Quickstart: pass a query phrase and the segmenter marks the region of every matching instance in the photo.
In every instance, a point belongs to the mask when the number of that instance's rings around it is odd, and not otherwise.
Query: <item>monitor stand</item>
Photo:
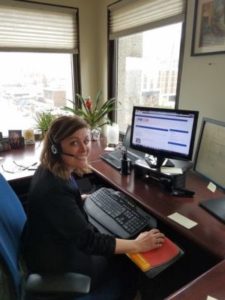
[[[170,174],[172,175],[162,173],[161,170],[162,163],[163,163],[165,159],[161,159],[157,164],[152,164],[151,160],[150,159],[145,157],[145,160],[137,160],[134,165],[135,176],[139,178],[144,177],[142,178],[146,179],[150,178],[162,184],[167,192],[169,192],[171,196],[186,197],[193,197],[195,193],[192,191],[185,189],[186,173],[187,169],[189,168],[184,168],[182,174]],[[176,164],[172,162],[171,163],[175,166],[177,165]]]
[[[166,160],[165,158],[162,164],[163,167],[175,167],[175,164],[170,160],[166,158]]]
[[[152,163],[152,161],[148,158],[150,157],[146,157],[145,160],[150,167],[151,168],[155,169],[160,172],[161,167],[175,167],[174,163],[170,160],[166,158],[161,156],[157,156],[156,159],[156,163]]]

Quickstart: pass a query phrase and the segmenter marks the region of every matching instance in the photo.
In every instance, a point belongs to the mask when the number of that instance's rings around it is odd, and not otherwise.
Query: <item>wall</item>
[[[225,103],[224,99],[225,89],[225,63],[224,54],[216,55],[196,56],[194,57],[190,55],[191,51],[192,29],[193,25],[194,7],[195,0],[188,0],[188,7],[186,29],[185,48],[183,64],[183,69],[181,79],[181,85],[179,101],[179,107],[185,109],[195,109],[200,111],[199,127],[200,126],[202,117],[209,117],[220,120],[225,120]],[[94,96],[98,89],[103,89],[103,95],[105,100],[107,93],[107,6],[115,0],[44,0],[46,2],[77,7],[79,8],[80,26],[80,44],[81,66],[82,94]]]
[[[225,103],[224,99],[225,91],[225,55],[223,54],[215,55],[191,56],[191,49],[192,33],[194,12],[195,0],[187,0],[188,4],[187,18],[185,38],[185,47],[181,80],[181,85],[179,101],[179,108],[199,110],[200,114],[198,125],[198,130],[201,124],[202,117],[208,117],[219,120],[225,121]],[[102,7],[106,8],[107,4],[114,1],[106,0],[98,0],[102,2]],[[102,37],[102,43],[106,41]],[[102,44],[103,49],[106,47]]]
[[[190,56],[191,50],[192,30],[193,26],[194,6],[195,0],[188,0],[188,10],[186,31],[185,48],[182,77],[181,78],[181,85],[179,105],[180,108],[191,109],[195,109],[200,111],[200,117],[199,124],[200,126],[202,117],[208,117],[219,120],[225,121],[225,103],[224,99],[225,91],[225,55],[223,54],[214,55],[194,56]]]
[[[99,84],[98,79],[98,64],[97,60],[98,54],[98,49],[96,41],[96,37],[98,39],[99,35],[98,31],[98,26],[95,25],[98,21],[98,4],[99,0],[35,0],[38,2],[68,6],[75,7],[79,9],[79,22],[80,44],[81,74],[81,78],[82,94],[86,96],[94,96],[98,89]]]

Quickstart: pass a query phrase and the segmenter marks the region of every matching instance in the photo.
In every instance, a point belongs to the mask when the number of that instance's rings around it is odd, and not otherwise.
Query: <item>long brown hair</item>
[[[49,170],[55,175],[64,179],[68,179],[69,177],[67,170],[62,160],[61,155],[61,144],[60,146],[61,141],[68,137],[78,130],[84,128],[89,128],[88,124],[83,119],[78,116],[61,116],[53,121],[47,132],[45,136],[44,141],[43,147],[40,159],[42,165]],[[73,170],[79,174],[84,173],[88,170]]]

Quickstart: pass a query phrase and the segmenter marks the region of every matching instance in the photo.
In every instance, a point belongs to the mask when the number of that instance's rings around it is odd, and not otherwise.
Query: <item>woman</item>
[[[78,116],[64,116],[58,118],[54,121],[46,134],[40,160],[41,164],[33,177],[29,194],[29,202],[28,219],[25,230],[24,239],[25,258],[27,262],[28,269],[32,272],[52,273],[73,271],[89,275],[92,279],[92,283],[90,296],[93,295],[94,299],[132,299],[136,290],[137,274],[137,268],[124,256],[113,255],[131,252],[139,252],[161,247],[164,241],[164,235],[155,229],[140,234],[136,239],[130,240],[119,239],[100,233],[89,223],[83,208],[83,201],[78,188],[74,174],[82,174],[88,171],[88,157],[90,150],[90,131],[86,122]]]

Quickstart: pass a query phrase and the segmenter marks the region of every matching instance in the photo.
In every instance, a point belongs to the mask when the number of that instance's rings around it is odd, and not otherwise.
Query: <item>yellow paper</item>
[[[197,225],[197,224],[199,224],[194,221],[184,216],[179,213],[176,212],[172,214],[167,217],[174,221],[178,223],[188,229],[190,229]]]
[[[215,192],[216,190],[216,185],[214,183],[210,182],[209,183],[207,187],[211,192]]]

